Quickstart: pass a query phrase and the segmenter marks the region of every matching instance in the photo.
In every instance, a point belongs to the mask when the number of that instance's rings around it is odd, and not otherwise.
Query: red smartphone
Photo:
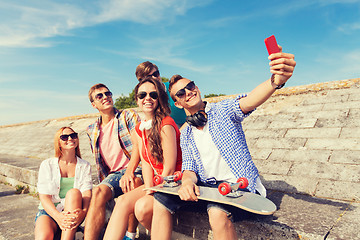
[[[276,53],[280,52],[279,48],[274,35],[273,35],[269,37],[264,40],[265,42],[266,47],[269,54],[270,56],[272,53]]]

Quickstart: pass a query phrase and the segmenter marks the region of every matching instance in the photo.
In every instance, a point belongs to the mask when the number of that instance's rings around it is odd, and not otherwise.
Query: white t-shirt
[[[194,139],[202,161],[206,178],[210,178],[214,177],[218,181],[227,181],[232,183],[236,183],[237,179],[235,175],[232,173],[230,168],[223,157],[221,156],[220,152],[217,148],[212,139],[209,130],[209,124],[207,123],[201,131],[195,127],[191,127],[193,128]]]
[[[230,168],[223,157],[221,156],[220,152],[213,141],[209,131],[209,123],[207,122],[201,131],[192,125],[191,125],[196,146],[200,154],[201,161],[202,161],[206,178],[214,178],[218,181],[226,181],[232,183],[236,183],[238,178],[232,173]],[[259,195],[266,197],[266,190],[261,181],[257,176],[255,189],[261,194]],[[205,113],[209,110],[208,105],[205,109]]]

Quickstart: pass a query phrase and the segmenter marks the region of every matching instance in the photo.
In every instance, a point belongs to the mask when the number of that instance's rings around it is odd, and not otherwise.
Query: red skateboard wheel
[[[221,193],[219,194],[226,195],[231,192],[231,187],[229,183],[224,182],[222,183],[218,186],[218,191]]]
[[[244,189],[248,187],[248,182],[247,178],[243,177],[241,179],[240,177],[237,181],[237,183],[240,183],[239,186],[240,189]]]
[[[174,179],[175,182],[181,180],[182,176],[182,172],[180,171],[176,171],[174,174],[175,178]]]
[[[154,176],[154,177],[153,181],[155,186],[161,184],[163,181],[164,180],[162,176],[161,175],[158,175]]]

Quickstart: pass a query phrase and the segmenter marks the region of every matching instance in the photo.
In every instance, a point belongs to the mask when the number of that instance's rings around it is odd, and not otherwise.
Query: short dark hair
[[[175,75],[173,75],[170,80],[169,83],[169,91],[170,95],[174,102],[176,102],[175,95],[173,94],[171,94],[171,90],[174,84],[178,81],[182,79],[184,79],[181,75],[177,74]]]
[[[154,69],[158,70],[158,67],[154,64],[149,61],[147,61],[138,65],[135,72],[136,78],[140,81],[142,80],[149,75],[152,70],[152,69],[156,68]]]
[[[105,88],[109,91],[110,91],[108,87],[104,84],[100,83],[93,85],[90,89],[88,93],[88,95],[90,102],[93,102],[94,100],[92,96],[92,93],[96,90],[101,88]]]

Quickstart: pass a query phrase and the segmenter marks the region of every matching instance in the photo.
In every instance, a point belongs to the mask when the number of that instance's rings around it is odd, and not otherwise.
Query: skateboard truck
[[[231,184],[227,182],[224,182],[219,185],[218,188],[219,193],[225,196],[225,195],[229,197],[239,197],[240,195],[235,193],[240,192],[237,190],[240,189],[244,189],[248,186],[248,182],[247,178],[242,177],[237,180],[237,183],[233,183]],[[234,193],[230,195],[229,193]]]
[[[163,183],[165,181],[164,186],[173,187],[179,185],[179,181],[180,181],[182,177],[182,173],[181,171],[177,171],[173,174],[175,175],[171,175],[164,177],[160,175],[155,175],[153,181],[155,186],[156,186]]]

